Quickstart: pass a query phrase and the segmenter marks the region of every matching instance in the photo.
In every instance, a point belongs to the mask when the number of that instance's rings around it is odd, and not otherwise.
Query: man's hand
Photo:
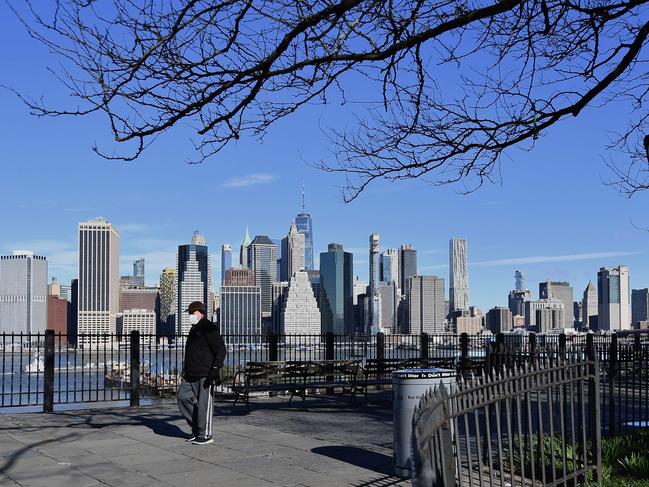
[[[221,384],[222,383],[220,377],[220,369],[216,368],[212,368],[209,372],[207,377],[204,383],[204,387],[207,388],[211,385],[217,386]]]

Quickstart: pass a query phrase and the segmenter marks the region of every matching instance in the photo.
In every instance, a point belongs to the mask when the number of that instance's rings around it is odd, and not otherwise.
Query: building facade
[[[281,313],[284,332],[287,335],[317,335],[321,333],[321,315],[306,271],[296,271],[289,281],[283,308]]]
[[[277,269],[277,247],[268,236],[258,235],[252,241],[248,249],[248,260],[253,273],[254,285],[260,287],[262,296],[262,316],[270,318],[272,310],[272,284],[278,280]]]
[[[305,234],[299,232],[294,222],[292,223],[287,236],[283,238],[281,243],[282,249],[282,257],[280,277],[281,281],[288,281],[295,272],[305,269]]]
[[[554,328],[564,328],[564,321],[565,305],[561,300],[554,298],[548,298],[546,299],[532,300],[525,302],[525,313],[526,327],[529,331],[544,332]],[[544,318],[544,322],[536,322],[539,316]],[[549,310],[549,312],[538,314],[538,310]],[[562,318],[559,322],[557,317]],[[572,303],[570,308],[572,311]],[[547,318],[551,315],[551,319]]]
[[[548,281],[539,283],[539,295],[540,299],[548,299],[553,298],[561,301],[564,305],[564,320],[561,327],[564,328],[570,328],[574,326],[575,319],[573,309],[573,289],[568,282],[562,281]]]
[[[443,333],[445,330],[445,321],[446,315],[444,311],[445,291],[444,279],[433,275],[426,276],[413,276],[409,278],[406,284],[406,294],[409,328],[407,333],[414,334],[426,333],[433,334]]]
[[[206,311],[211,308],[210,297],[212,275],[208,249],[204,238],[200,234],[195,233],[191,244],[179,245],[177,255],[177,265],[176,306],[175,310],[176,320],[176,329],[178,334],[187,335],[190,329],[189,316],[185,311],[191,302],[200,301],[206,307]]]
[[[156,316],[153,311],[146,309],[128,309],[117,315],[117,333],[122,336],[122,341],[130,342],[130,333],[133,331],[138,331],[144,341],[154,341],[156,336]]]
[[[639,322],[649,320],[649,291],[648,287],[643,289],[634,289],[631,296],[632,302],[632,324],[634,329],[639,329]]]
[[[467,253],[467,240],[459,238],[454,238],[449,241],[449,290],[450,312],[457,312],[455,311],[465,312],[469,310],[469,293],[468,276]]]
[[[261,326],[261,290],[259,286],[222,286],[221,291],[220,321],[221,332],[228,342],[247,343],[257,342],[262,331]]]
[[[245,236],[240,247],[240,254],[239,256],[240,266],[246,268],[250,267],[249,259],[249,246],[251,242],[251,239],[249,235],[248,227],[246,226]]]
[[[163,335],[170,335],[176,332],[175,319],[176,298],[177,286],[177,272],[175,267],[168,267],[162,270],[160,278],[160,323],[163,329]]]
[[[306,212],[305,208],[304,193],[303,189],[302,196],[302,211],[295,217],[295,224],[298,232],[302,233],[304,236],[304,266],[306,270],[315,270],[314,261],[313,231],[312,224],[312,219],[310,214]]]
[[[79,335],[86,335],[80,337],[80,342],[102,341],[101,334],[116,334],[116,317],[119,311],[120,290],[119,275],[119,246],[120,238],[116,229],[104,219],[100,218],[79,224],[79,266],[78,289],[78,313],[77,318]]]
[[[417,275],[417,251],[410,245],[401,245],[399,253],[399,262],[400,282],[399,286],[403,295],[405,295],[405,291],[408,278]]]
[[[328,247],[328,251],[320,254],[320,300],[321,324],[323,333],[331,332],[336,334],[349,335],[356,332],[353,313],[353,254],[344,251],[343,246],[332,242]]]
[[[225,280],[223,285],[228,286],[254,286],[254,277],[251,269],[247,268],[237,267],[239,268],[232,268],[227,271],[225,275]]]
[[[487,312],[486,319],[486,326],[493,334],[509,331],[512,327],[513,317],[510,308],[500,307],[494,307]]]
[[[224,284],[227,271],[232,268],[232,248],[230,244],[223,244],[221,251],[221,284]]]
[[[592,330],[597,330],[598,300],[598,295],[597,290],[590,280],[584,292],[582,299],[582,320],[585,325],[583,326]]]
[[[598,329],[604,331],[626,330],[631,329],[631,296],[629,270],[627,266],[620,266],[618,267],[612,267],[600,268],[598,275]]]
[[[47,259],[30,251],[18,250],[7,256],[0,256],[0,333],[22,333],[29,334],[44,333],[47,325],[47,300],[48,274]]]

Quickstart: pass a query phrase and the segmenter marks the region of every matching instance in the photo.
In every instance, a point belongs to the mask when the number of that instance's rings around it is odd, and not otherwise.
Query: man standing
[[[177,401],[181,413],[188,423],[191,429],[191,436],[186,440],[198,445],[208,444],[213,442],[211,435],[213,410],[212,399],[212,390],[214,385],[220,383],[220,373],[226,353],[224,341],[216,325],[207,319],[204,305],[200,302],[192,302],[186,310],[189,315],[191,327],[186,341],[184,367],[181,383],[177,395]]]

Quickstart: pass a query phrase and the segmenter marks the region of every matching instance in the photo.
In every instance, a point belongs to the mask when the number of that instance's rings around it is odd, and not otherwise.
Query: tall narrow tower
[[[302,190],[302,208],[301,213],[298,214],[295,219],[295,224],[298,232],[304,234],[304,264],[306,270],[314,270],[313,241],[313,232],[311,215],[305,211],[305,201],[304,184]]]
[[[244,238],[242,243],[240,247],[240,257],[239,255],[240,266],[246,268],[250,268],[250,263],[248,260],[248,249],[251,243],[251,239],[249,233],[247,225],[246,230]]]
[[[469,307],[469,293],[467,263],[467,240],[459,238],[452,238],[449,243],[449,274],[450,282],[449,289],[450,311],[468,311]]]

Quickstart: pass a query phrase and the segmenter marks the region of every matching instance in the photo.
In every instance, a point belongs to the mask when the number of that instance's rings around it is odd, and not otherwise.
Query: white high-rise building
[[[102,218],[79,223],[79,263],[78,298],[78,326],[79,342],[84,343],[102,341],[101,334],[116,334],[116,317],[119,311],[120,290],[119,279],[119,248],[120,238],[118,232],[109,222]]]
[[[285,335],[306,334],[318,335],[321,331],[321,315],[306,271],[297,271],[291,277],[287,291],[284,307],[282,311],[282,318]]]
[[[304,249],[305,243],[305,235],[297,230],[295,223],[292,223],[287,237],[287,253],[286,257],[287,261],[287,279],[289,279],[297,272],[305,269],[305,253]]]
[[[208,248],[204,237],[195,231],[191,244],[178,246],[177,261],[176,314],[176,323],[177,333],[184,335],[188,334],[190,329],[189,316],[185,311],[191,302],[198,301],[204,305],[207,313],[212,309],[211,297],[212,293],[212,276]]]
[[[469,311],[469,292],[468,281],[467,258],[467,240],[459,238],[454,238],[449,241],[450,276],[449,291],[450,307],[450,311]]]
[[[9,256],[0,256],[0,333],[22,333],[29,334],[44,333],[47,325],[47,294],[48,290],[47,275],[47,261],[45,257],[35,256],[31,251],[15,251]]]
[[[117,333],[122,334],[122,341],[130,342],[130,333],[135,330],[139,331],[142,338],[145,342],[150,342],[155,341],[156,331],[156,314],[154,311],[145,309],[128,309],[117,315]]]
[[[629,269],[625,266],[610,268],[600,268],[598,275],[598,329],[606,331],[625,330],[631,329],[631,292],[629,274]]]

